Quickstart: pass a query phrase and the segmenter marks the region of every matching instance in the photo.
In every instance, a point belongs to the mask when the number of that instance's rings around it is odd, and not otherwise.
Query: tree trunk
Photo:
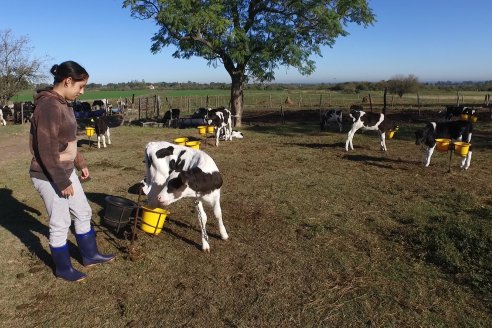
[[[243,87],[243,80],[242,75],[238,74],[232,76],[231,94],[231,111],[235,118],[235,126],[240,127],[242,123],[243,105],[242,99]]]

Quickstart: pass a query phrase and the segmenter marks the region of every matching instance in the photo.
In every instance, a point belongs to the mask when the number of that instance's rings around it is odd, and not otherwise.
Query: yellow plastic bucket
[[[185,144],[188,140],[189,139],[185,137],[182,137],[174,139],[174,143],[178,145],[185,145]]]
[[[95,128],[91,127],[86,127],[85,130],[87,136],[89,137],[93,136],[95,132]]]
[[[154,208],[150,207],[142,206],[142,220],[140,228],[145,232],[152,234],[157,235],[161,233],[166,218],[169,212],[164,209],[160,208]]]
[[[466,157],[469,151],[469,146],[470,148],[471,144],[466,142],[454,142],[454,148],[455,154],[464,157]]]
[[[396,130],[389,130],[388,133],[388,138],[391,139],[394,137],[395,131]]]
[[[460,117],[461,120],[465,121],[469,119],[469,115],[467,114],[461,114]]]
[[[207,127],[205,126],[198,126],[197,128],[200,135],[205,135],[206,133],[206,131]]]
[[[476,116],[472,116],[471,115],[470,120],[472,123],[476,123],[478,119],[478,117]]]
[[[449,150],[449,146],[451,142],[451,139],[444,139],[438,138],[440,139],[435,139],[436,143],[436,150],[440,152],[446,152]]]
[[[200,141],[189,141],[185,143],[185,146],[187,146],[194,149],[200,149]]]
[[[215,133],[215,127],[213,126],[207,126],[206,131],[208,132],[206,133],[213,134]]]

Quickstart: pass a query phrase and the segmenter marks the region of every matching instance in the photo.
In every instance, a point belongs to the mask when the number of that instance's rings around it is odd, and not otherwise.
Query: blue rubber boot
[[[90,266],[106,262],[113,260],[115,256],[111,254],[109,255],[104,255],[99,253],[96,242],[94,230],[91,227],[91,230],[84,234],[76,234],[76,240],[80,250],[82,257],[82,261],[84,266]]]
[[[50,246],[51,253],[55,266],[55,273],[56,277],[69,281],[80,281],[86,278],[86,274],[76,270],[72,266],[69,253],[68,246],[66,243],[64,246],[58,247],[54,247]]]

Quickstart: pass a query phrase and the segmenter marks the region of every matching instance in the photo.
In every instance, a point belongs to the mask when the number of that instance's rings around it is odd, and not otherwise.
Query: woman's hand
[[[69,196],[73,196],[74,194],[73,186],[71,185],[69,186],[65,189],[61,191],[61,193],[63,197],[68,198]]]
[[[85,180],[88,179],[90,175],[89,171],[87,167],[86,167],[82,169],[81,168],[81,173],[80,178],[81,180]]]

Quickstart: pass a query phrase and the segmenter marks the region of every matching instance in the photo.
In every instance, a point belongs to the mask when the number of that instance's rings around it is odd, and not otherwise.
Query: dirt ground
[[[231,238],[225,242],[220,240],[214,218],[209,217],[210,255],[200,252],[199,229],[192,200],[182,200],[172,205],[162,234],[153,236],[139,232],[133,245],[126,235],[119,235],[101,225],[107,194],[137,199],[133,185],[143,177],[143,147],[149,140],[170,140],[179,136],[196,136],[196,130],[130,127],[114,128],[114,144],[107,149],[97,150],[82,142],[79,148],[90,165],[93,178],[84,187],[93,211],[101,251],[117,253],[117,259],[110,264],[89,268],[82,268],[73,238],[69,238],[75,268],[88,272],[89,278],[83,284],[71,284],[54,278],[47,240],[47,220],[40,200],[26,176],[29,159],[27,126],[15,128],[15,136],[0,134],[0,201],[0,241],[4,249],[0,257],[0,326],[11,327],[386,327],[436,326],[441,327],[487,327],[492,323],[490,298],[482,291],[490,287],[490,279],[484,279],[483,286],[473,286],[463,272],[451,273],[429,262],[425,251],[410,232],[425,218],[428,229],[438,233],[441,226],[450,225],[449,217],[465,218],[465,227],[472,229],[474,222],[483,223],[486,235],[492,203],[492,187],[489,179],[492,144],[492,129],[479,129],[477,136],[480,146],[468,172],[458,170],[453,162],[453,172],[446,175],[447,157],[437,153],[430,168],[420,167],[420,151],[414,144],[412,130],[427,119],[436,117],[436,111],[401,110],[387,116],[403,126],[398,136],[389,142],[387,153],[379,152],[377,138],[373,135],[358,133],[354,141],[355,151],[347,153],[343,149],[346,133],[339,134],[335,125],[327,132],[318,131],[319,112],[315,110],[284,111],[285,127],[279,112],[246,112],[243,119],[245,139],[222,143],[219,147],[202,145],[219,166],[225,182],[222,195],[224,222]],[[491,122],[483,112],[480,122]],[[345,116],[344,131],[350,126]],[[79,137],[86,142],[82,129]]]

